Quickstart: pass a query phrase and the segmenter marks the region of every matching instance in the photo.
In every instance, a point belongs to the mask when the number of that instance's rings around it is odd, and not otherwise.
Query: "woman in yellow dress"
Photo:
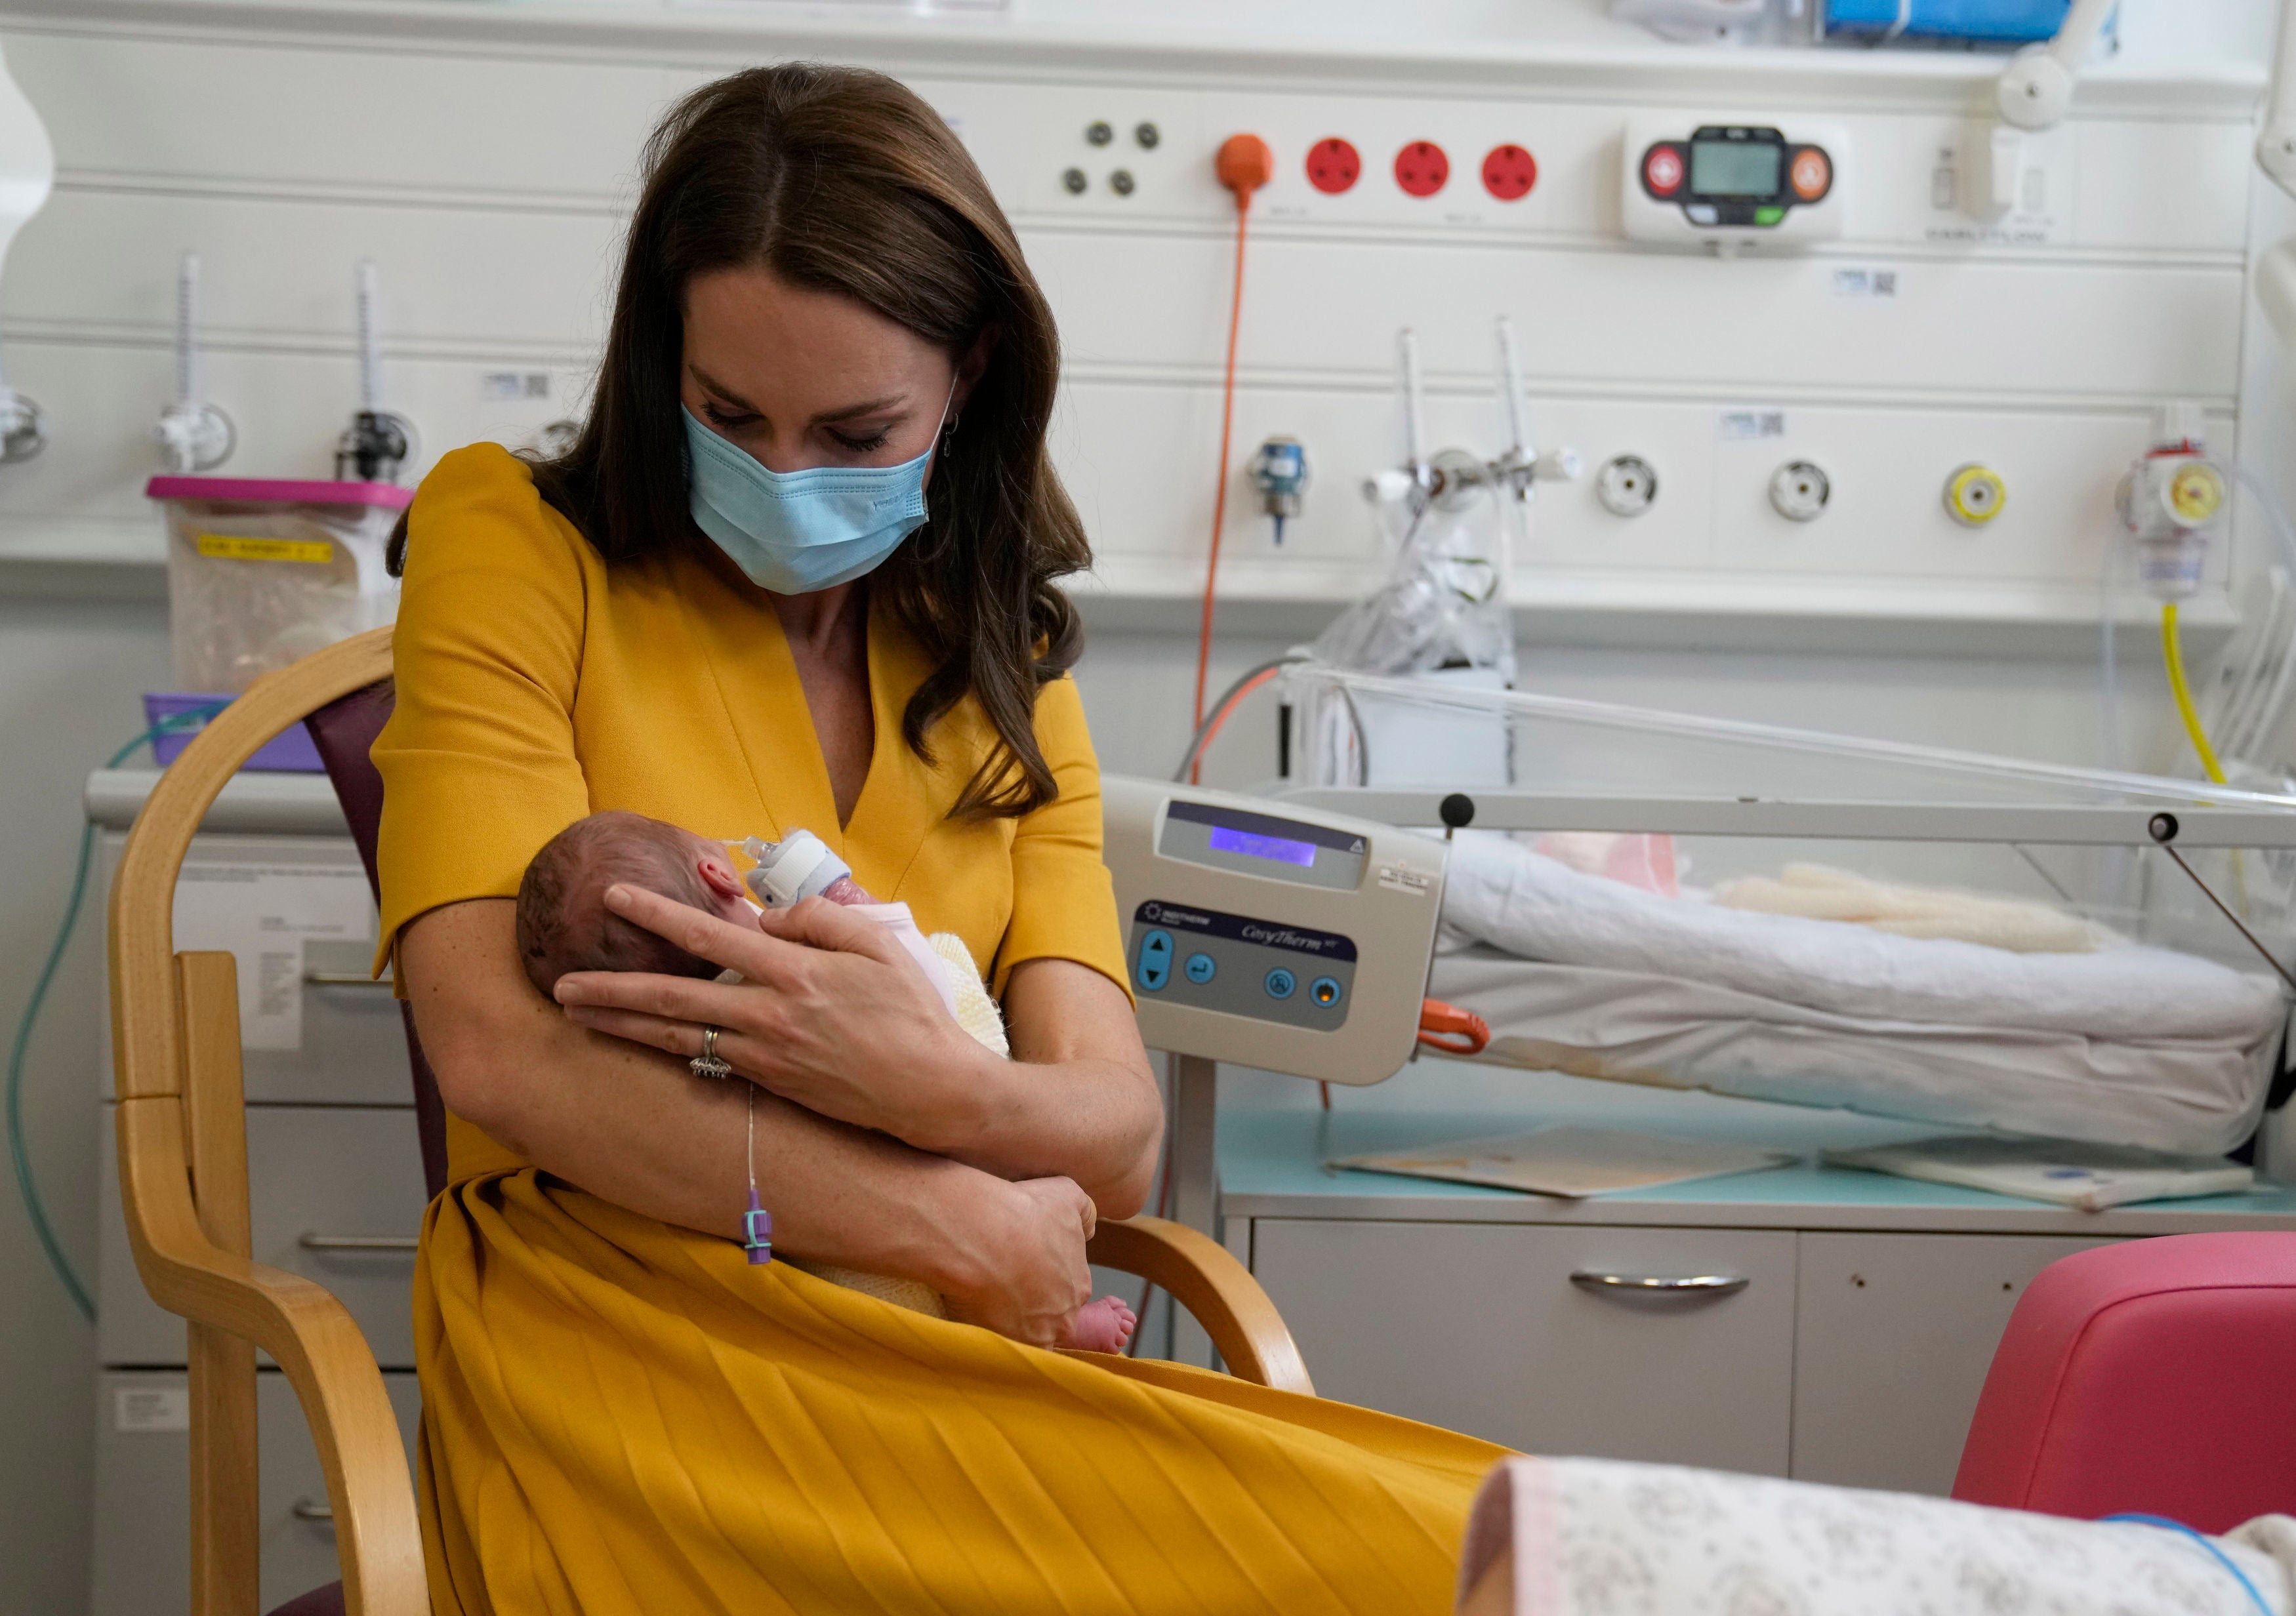
[[[1498,1449],[1396,1419],[1176,1367],[1048,1352],[1089,1292],[1083,1247],[1095,1217],[1137,1212],[1151,1180],[1161,1113],[1131,1012],[1101,832],[1096,766],[1068,667],[1080,637],[1053,579],[1089,564],[1088,546],[1044,449],[1058,364],[1051,316],[985,184],[939,118],[892,80],[855,70],[800,66],[748,71],[695,93],[652,140],[591,419],[564,458],[533,464],[484,445],[447,455],[422,485],[406,532],[396,715],[381,738],[383,928],[450,1114],[450,1186],[429,1210],[416,1282],[422,1514],[435,1609],[442,1612],[1431,1612],[1447,1608],[1467,1504]],[[873,924],[817,903],[744,930],[627,893],[624,914],[742,972],[734,986],[629,974],[568,978],[554,1005],[529,987],[513,951],[512,897],[528,859],[575,818],[630,809],[725,838],[814,830],[874,894],[964,939],[1004,1007],[1013,1056],[994,1058],[955,1029],[922,975]],[[742,1252],[749,1154],[783,1249],[816,1261],[924,1282],[948,1298],[951,1319],[931,1318]],[[692,1075],[708,1027],[742,1082]]]

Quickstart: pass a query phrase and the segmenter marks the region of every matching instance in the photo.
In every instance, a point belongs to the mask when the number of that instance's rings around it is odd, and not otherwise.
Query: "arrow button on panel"
[[[1174,951],[1173,940],[1169,933],[1161,929],[1149,931],[1143,938],[1136,971],[1137,983],[1143,989],[1152,992],[1160,991],[1168,983]]]

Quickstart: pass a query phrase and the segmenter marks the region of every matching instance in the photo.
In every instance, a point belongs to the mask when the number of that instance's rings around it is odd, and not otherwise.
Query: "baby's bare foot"
[[[1123,1352],[1136,1326],[1136,1317],[1131,1308],[1116,1296],[1103,1296],[1086,1304],[1078,1312],[1070,1340],[1065,1344],[1076,1349],[1107,1353]]]

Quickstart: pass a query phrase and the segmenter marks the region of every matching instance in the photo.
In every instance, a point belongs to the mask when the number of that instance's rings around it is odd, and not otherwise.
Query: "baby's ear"
[[[696,868],[701,878],[715,896],[723,899],[746,897],[745,889],[728,861],[713,854],[699,859]]]

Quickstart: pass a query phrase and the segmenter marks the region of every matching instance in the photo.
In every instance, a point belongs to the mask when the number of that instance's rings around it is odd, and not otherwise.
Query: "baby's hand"
[[[822,891],[821,897],[832,903],[844,906],[873,905],[877,901],[849,875],[841,877]]]
[[[1079,1310],[1069,1340],[1062,1344],[1078,1350],[1112,1354],[1123,1352],[1138,1322],[1132,1308],[1113,1295],[1097,1298]]]

